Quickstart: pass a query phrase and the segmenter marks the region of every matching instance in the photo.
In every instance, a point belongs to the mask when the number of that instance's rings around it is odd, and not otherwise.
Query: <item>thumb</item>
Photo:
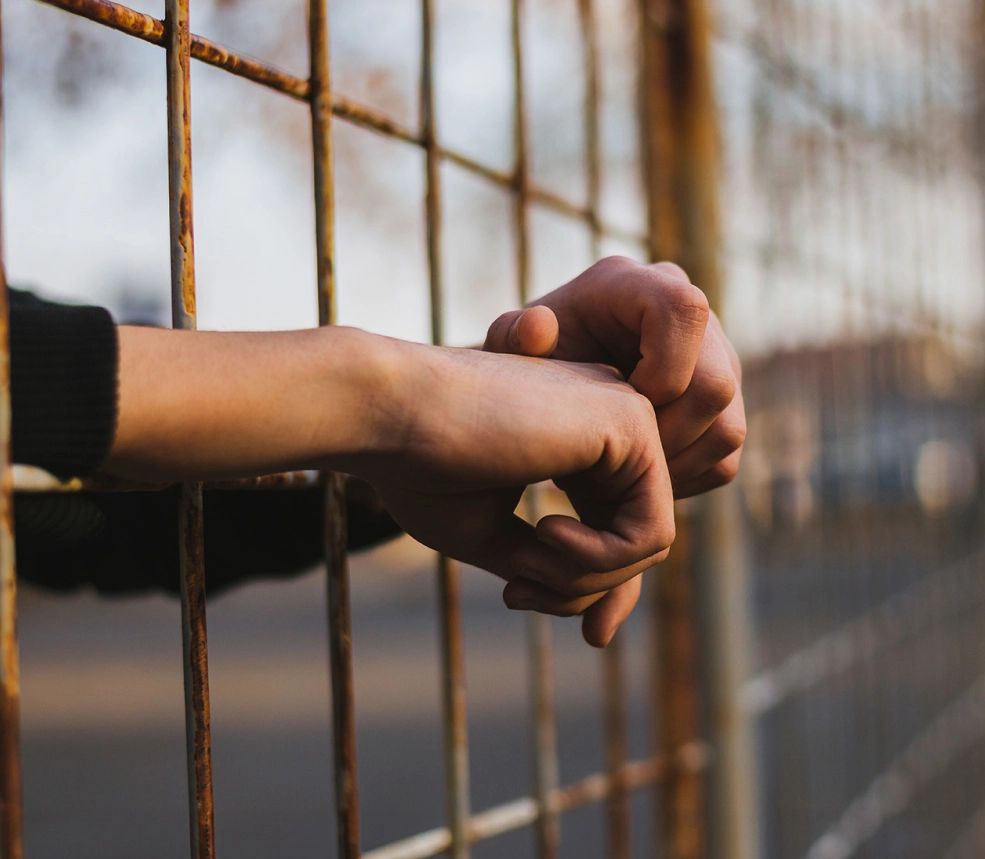
[[[538,305],[520,310],[507,312],[498,317],[489,327],[483,349],[484,351],[522,355],[530,357],[549,357],[557,347],[559,335],[559,324],[553,311],[545,306]]]

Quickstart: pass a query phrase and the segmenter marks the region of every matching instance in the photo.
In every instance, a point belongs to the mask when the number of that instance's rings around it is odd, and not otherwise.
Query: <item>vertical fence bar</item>
[[[632,851],[631,834],[630,795],[623,785],[621,773],[628,756],[626,692],[622,666],[623,654],[622,636],[617,634],[602,655],[605,696],[603,711],[603,725],[606,767],[613,781],[613,787],[606,804],[608,852],[611,859],[629,859]],[[578,7],[585,68],[585,93],[584,120],[587,191],[592,256],[596,259],[602,254],[599,209],[601,181],[601,163],[599,119],[600,85],[597,35],[594,0],[579,0]]]
[[[10,389],[9,314],[3,234],[2,202],[4,198],[0,192],[0,853],[3,859],[21,859],[23,851],[22,781],[20,747],[20,701],[19,650],[17,630],[17,589],[15,560],[13,494],[13,475],[11,465],[11,412]],[[5,126],[2,49],[2,15],[0,15],[0,178],[3,165],[2,152]]]
[[[529,300],[530,261],[529,256],[529,156],[526,109],[526,92],[524,80],[523,37],[523,23],[524,5],[523,0],[511,0],[511,44],[513,71],[514,109],[514,147],[515,155],[514,178],[514,208],[516,243],[518,292],[521,306]]]
[[[711,67],[711,24],[707,0],[640,0],[641,36],[641,98],[644,178],[647,190],[652,259],[670,259],[682,265],[707,296],[713,308],[719,309],[721,284],[719,256],[721,240],[718,211],[718,127]],[[658,571],[655,627],[659,642],[658,716],[661,749],[670,761],[677,763],[681,746],[700,737],[698,695],[701,683],[697,665],[698,605],[693,584],[698,573],[688,534],[695,525],[678,513],[679,541],[673,549],[674,564]],[[669,781],[657,795],[664,844],[659,855],[692,859],[705,855],[707,836],[704,824],[704,791],[702,775],[672,766]],[[686,668],[674,660],[687,656]]]
[[[603,652],[603,687],[604,691],[603,724],[606,768],[612,780],[612,790],[606,802],[608,856],[612,859],[630,859],[632,854],[630,824],[630,796],[623,781],[622,772],[628,756],[626,690],[622,667],[623,657],[623,637],[618,632]]]
[[[199,482],[181,486],[179,502],[179,544],[190,815],[191,854],[198,859],[212,859],[215,853],[207,641],[202,488]],[[190,65],[190,42],[188,0],[165,0],[171,261],[173,326],[192,331],[196,326],[191,150]]]
[[[531,673],[531,700],[533,724],[533,752],[532,761],[534,792],[539,811],[535,826],[538,859],[558,859],[560,852],[560,819],[555,800],[559,779],[554,683],[553,627],[551,617],[529,612],[527,619],[528,655]],[[523,45],[523,0],[511,0],[511,41],[514,100],[514,219],[518,296],[521,307],[529,300],[530,284],[529,233],[529,161]],[[531,519],[537,517],[537,491],[531,488],[524,496]]]
[[[327,598],[330,669],[332,693],[334,779],[338,859],[357,859],[360,853],[360,831],[349,571],[347,553],[347,528],[344,480],[340,474],[325,473],[324,539],[327,570]],[[320,326],[336,323],[336,300],[334,266],[334,193],[332,131],[332,104],[327,0],[308,0],[309,70],[309,99],[311,115],[314,185],[317,290]]]
[[[452,559],[440,556],[437,569],[441,634],[443,720],[445,732],[445,770],[452,859],[468,859],[471,853],[468,826],[471,811],[464,653],[458,565]],[[434,82],[434,5],[432,0],[422,0],[422,49],[420,102],[421,114],[421,135],[425,150],[426,188],[425,208],[431,315],[432,341],[437,344],[443,343],[443,306],[441,240],[441,156],[436,133]]]
[[[553,628],[551,617],[537,613],[528,613],[527,626],[531,669],[531,693],[534,724],[533,738],[534,742],[533,761],[535,797],[539,807],[539,815],[536,824],[537,850],[538,859],[558,859],[560,852],[560,817],[555,799],[559,781],[554,682]]]
[[[468,830],[468,822],[471,813],[464,652],[461,608],[460,577],[456,562],[446,556],[440,556],[438,564],[439,604],[441,618],[442,686],[443,719],[445,731],[445,770],[451,846],[448,855],[453,859],[468,859],[471,853]]]
[[[0,671],[0,770],[0,832],[3,859],[20,859],[23,855],[22,786],[21,782],[19,650],[17,632],[17,591],[14,546],[13,507],[13,482],[10,435],[11,420],[10,399],[9,315],[5,267],[0,260],[0,345]]]
[[[686,518],[679,517],[676,540],[670,557],[656,572],[653,583],[654,645],[655,662],[654,709],[661,714],[657,721],[657,745],[672,763],[668,771],[668,778],[658,794],[657,812],[661,831],[666,842],[662,855],[674,859],[696,859],[706,853],[704,826],[705,803],[703,780],[682,768],[679,750],[699,738],[699,667],[697,663],[693,576],[688,566],[693,558],[692,533],[694,524]]]
[[[594,0],[579,0],[579,13],[583,51],[585,63],[585,117],[586,167],[589,218],[592,241],[592,256],[596,259],[602,255],[599,209],[601,187],[600,104],[601,85],[599,67],[599,55]]]

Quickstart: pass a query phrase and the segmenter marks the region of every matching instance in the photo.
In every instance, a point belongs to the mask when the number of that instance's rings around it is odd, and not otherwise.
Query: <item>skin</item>
[[[673,500],[723,485],[734,477],[745,432],[739,364],[703,294],[673,265],[645,266],[611,257],[523,310],[503,315],[490,326],[484,353],[416,345],[345,328],[290,332],[237,334],[120,327],[119,422],[106,472],[146,480],[202,479],[254,475],[301,468],[326,468],[355,474],[373,485],[401,526],[424,544],[507,579],[503,597],[508,607],[583,618],[583,635],[593,646],[605,646],[639,599],[642,571],[665,558],[674,537]],[[532,527],[513,514],[525,486],[550,478],[569,495],[579,518],[548,516]]]
[[[570,282],[520,310],[502,315],[491,325],[483,348],[489,351],[601,363],[616,368],[651,404],[656,415],[675,498],[686,498],[722,486],[735,478],[746,433],[740,363],[705,297],[680,268],[670,262],[644,266],[622,257],[604,259]],[[504,590],[504,602],[513,609],[532,609],[561,616],[582,614],[584,636],[591,643],[605,645],[638,601],[642,581],[638,576],[605,594],[571,600],[521,575],[513,579]]]
[[[589,600],[607,594],[665,556],[674,537],[673,491],[652,406],[610,367],[418,345],[344,328],[264,333],[191,332],[120,327],[119,426],[104,471],[119,476],[152,481],[233,477],[304,468],[326,468],[356,475],[373,485],[398,523],[425,545],[514,581],[519,576],[566,599]],[[547,479],[554,479],[568,491],[580,518],[548,516],[532,527],[513,513],[526,486]],[[604,644],[602,633],[591,642]]]

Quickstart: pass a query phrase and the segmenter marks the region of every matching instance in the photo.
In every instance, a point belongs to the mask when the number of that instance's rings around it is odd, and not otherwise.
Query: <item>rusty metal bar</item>
[[[627,760],[627,720],[626,691],[622,668],[623,656],[622,636],[617,634],[603,651],[603,724],[606,767],[612,785],[607,796],[606,812],[608,852],[609,859],[628,859],[632,856],[629,793],[620,776]]]
[[[530,274],[528,205],[530,193],[529,180],[529,152],[526,111],[526,95],[524,78],[522,23],[524,8],[523,0],[511,0],[511,44],[513,75],[514,113],[514,169],[512,180],[514,191],[514,218],[518,295],[520,304],[524,305],[529,299],[529,278]],[[528,495],[532,503],[533,495]]]
[[[653,583],[654,647],[655,662],[654,707],[661,717],[656,720],[656,747],[665,753],[697,740],[699,735],[698,667],[696,650],[695,611],[696,602],[693,590],[693,573],[688,567],[693,557],[693,525],[687,518],[678,517],[677,536],[671,556],[656,572]],[[705,854],[703,817],[705,810],[703,781],[697,774],[686,768],[671,767],[663,790],[658,793],[656,811],[666,843],[660,855],[680,859],[697,859]]]
[[[342,859],[358,859],[360,837],[356,747],[350,594],[346,540],[346,513],[344,487],[339,475],[331,474],[326,490],[325,531],[326,557],[328,568],[328,610],[333,721],[334,778],[338,855]]]
[[[557,803],[559,778],[554,688],[553,633],[551,617],[531,612],[527,620],[528,649],[530,653],[531,685],[534,724],[533,739],[534,786],[536,802],[537,845],[539,859],[556,859],[560,854],[560,811]]]
[[[632,853],[630,800],[629,793],[618,776],[625,765],[628,753],[626,692],[622,669],[623,653],[622,636],[617,634],[604,650],[603,657],[604,697],[603,724],[606,767],[612,779],[612,788],[607,799],[606,811],[608,852],[610,859],[630,859]],[[584,127],[586,150],[585,164],[588,198],[586,220],[591,232],[591,252],[594,259],[601,256],[601,232],[599,228],[600,172],[599,110],[600,86],[596,21],[593,0],[579,0],[578,7],[585,66],[585,94]]]
[[[712,307],[720,307],[721,276],[720,267],[721,233],[718,209],[718,183],[719,163],[717,113],[711,69],[711,23],[706,0],[640,0],[642,51],[641,91],[644,172],[647,189],[652,258],[679,262],[708,297]]]
[[[422,31],[420,97],[420,140],[425,150],[425,176],[426,188],[425,209],[427,252],[429,275],[431,337],[434,344],[441,344],[444,338],[443,323],[443,311],[441,237],[441,179],[440,174],[442,155],[437,139],[433,72],[434,66],[434,10],[432,0],[422,0]]]
[[[238,54],[203,37],[191,35],[191,57],[301,101],[309,101],[310,82],[292,75],[264,62]],[[159,46],[164,45],[164,24],[160,20],[109,0],[40,0],[47,4]],[[362,128],[408,143],[428,148],[424,137],[379,111],[338,94],[331,96],[332,110],[336,116]],[[577,205],[550,191],[531,187],[528,192],[530,200],[554,211],[590,223],[601,234],[621,241],[643,243],[644,237],[611,224],[602,223],[593,209]],[[445,149],[435,144],[431,147],[437,156],[502,187],[515,187],[516,174],[492,168],[456,151]]]
[[[456,562],[442,555],[438,563],[439,601],[441,619],[442,697],[443,722],[445,735],[445,768],[450,837],[449,856],[453,859],[468,859],[470,852],[469,824],[470,810],[469,766],[464,651],[460,597],[460,580]]]
[[[531,612],[527,618],[527,633],[532,715],[532,760],[535,813],[532,821],[536,826],[537,852],[539,859],[558,859],[560,848],[560,816],[555,800],[559,779],[554,688],[553,630],[551,617]],[[513,192],[517,287],[520,306],[526,305],[530,295],[529,208],[530,191],[528,138],[523,46],[524,0],[511,0],[511,42],[514,106],[514,153]],[[537,521],[537,498],[535,488],[524,493],[530,519]]]
[[[333,716],[334,779],[338,859],[358,859],[360,838],[350,592],[346,537],[345,483],[342,474],[327,473],[322,476],[326,484],[324,537],[327,567],[327,605]],[[328,10],[326,0],[308,0],[308,25],[310,76],[309,100],[311,113],[313,154],[317,289],[320,325],[336,324],[336,300],[334,266],[334,191],[331,126],[333,111],[330,71]]]
[[[584,806],[605,801],[616,790],[631,792],[651,788],[666,778],[671,767],[703,771],[710,765],[711,757],[708,748],[703,743],[694,743],[677,750],[671,762],[661,756],[626,763],[615,773],[596,773],[554,791],[552,802],[559,812],[568,812]],[[473,815],[468,822],[468,841],[474,843],[534,824],[540,816],[540,803],[532,797],[523,797]],[[364,853],[360,859],[428,859],[449,850],[452,843],[450,830],[446,827],[439,827]]]
[[[440,555],[437,565],[441,639],[443,724],[445,734],[444,753],[447,802],[450,837],[449,856],[453,859],[468,859],[470,852],[468,825],[470,812],[469,764],[464,652],[460,596],[459,569],[452,559]],[[441,153],[437,141],[434,86],[434,46],[435,12],[432,0],[421,0],[421,21],[420,137],[425,149],[425,218],[430,298],[431,340],[436,344],[443,343],[443,305],[441,239]]]
[[[4,859],[23,859],[23,843],[22,778],[20,744],[20,695],[17,588],[15,558],[13,475],[11,464],[11,402],[10,379],[9,311],[2,223],[2,195],[0,195],[0,856]],[[2,179],[2,146],[5,127],[2,50],[2,26],[0,26],[0,179]]]
[[[124,492],[163,491],[175,485],[174,483],[149,483],[99,475],[86,479],[73,478],[63,481],[43,469],[32,466],[13,464],[13,490],[18,493]],[[323,483],[321,474],[317,471],[303,470],[254,477],[207,481],[203,482],[203,490],[269,490],[309,488]]]
[[[306,100],[308,96],[308,82],[261,61],[239,55],[224,47],[201,37],[192,35],[190,39],[190,53],[193,58],[222,69],[234,75],[248,79],[299,100]],[[162,46],[166,44],[166,24],[158,19],[109,0],[40,0],[42,2],[156,45]]]
[[[202,488],[200,482],[182,485],[179,501],[179,545],[190,816],[191,853],[194,859],[214,859],[214,830],[205,594]],[[167,71],[168,154],[171,249],[172,309],[174,327],[193,330],[196,324],[193,226],[190,109],[190,34],[188,24],[188,0],[166,0],[165,40]]]
[[[600,116],[599,112],[601,84],[599,73],[599,57],[597,31],[594,4],[595,0],[579,0],[579,12],[582,43],[586,67],[585,130],[586,148],[586,167],[588,202],[586,219],[591,230],[592,258],[600,258],[602,233],[599,222],[600,189],[601,175]]]
[[[651,258],[678,261],[706,294],[713,309],[721,308],[720,235],[718,208],[718,126],[711,67],[711,18],[706,0],[640,0],[642,52],[641,93],[644,175],[647,184]],[[655,683],[659,748],[665,751],[696,740],[699,733],[697,696],[700,682],[696,657],[698,608],[693,585],[697,572],[687,517],[678,515],[678,538],[671,556],[674,561],[658,571],[655,626],[657,638],[658,674]],[[683,859],[698,859],[706,853],[703,787],[700,775],[681,772],[672,777],[657,797],[663,847],[659,855]]]
[[[19,650],[17,632],[17,594],[13,518],[13,485],[10,463],[10,396],[9,319],[5,270],[0,263],[0,343],[0,462],[0,673],[0,791],[0,849],[3,859],[21,859],[23,852],[22,787],[20,745],[20,703]]]

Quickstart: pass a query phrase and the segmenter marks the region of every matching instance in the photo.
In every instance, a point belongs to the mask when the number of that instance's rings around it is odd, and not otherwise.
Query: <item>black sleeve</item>
[[[116,424],[118,347],[115,324],[103,308],[67,306],[46,302],[29,293],[10,290],[12,433],[14,462],[40,466],[63,478],[92,474],[104,460],[112,444]],[[18,495],[14,501],[18,573],[22,579],[49,589],[70,590],[90,586],[102,593],[130,593],[160,589],[178,592],[177,497],[173,491],[158,493],[82,493],[67,495]],[[289,576],[311,568],[323,555],[324,492],[319,487],[307,490],[261,491],[215,491],[205,493],[206,577],[210,594],[250,579]],[[354,550],[374,545],[401,533],[398,527],[368,491],[347,500],[349,547]]]
[[[90,587],[103,594],[131,594],[149,591],[179,593],[177,491],[147,493],[89,493],[70,496],[25,496],[16,500],[18,574],[21,579],[47,589],[67,591]],[[250,580],[290,577],[311,569],[324,557],[324,491],[318,487],[301,490],[237,491],[221,490],[205,491],[204,503],[206,589],[210,597]],[[401,531],[383,507],[350,497],[347,501],[349,549],[365,549],[399,535]]]
[[[61,478],[93,474],[109,452],[114,436],[117,411],[117,340],[115,324],[108,311],[99,307],[71,306],[43,301],[29,293],[10,290],[10,339],[13,461],[40,466]]]

